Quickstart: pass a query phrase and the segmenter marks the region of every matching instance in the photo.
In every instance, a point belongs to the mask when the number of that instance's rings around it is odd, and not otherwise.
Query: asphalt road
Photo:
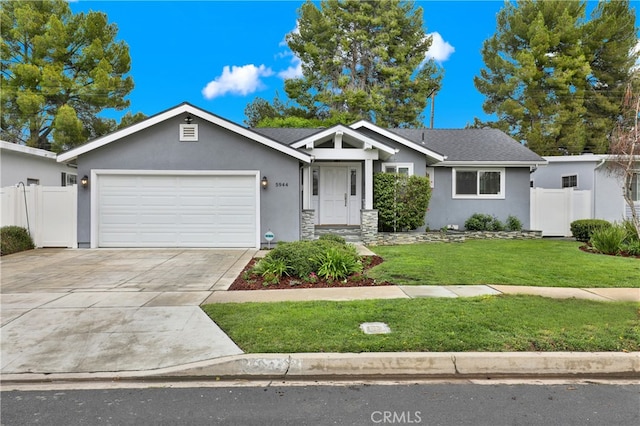
[[[640,385],[578,384],[536,385],[424,384],[402,385],[332,385],[168,388],[159,383],[151,388],[139,389],[6,391],[1,393],[1,424],[6,426],[29,425],[217,425],[366,425],[387,424],[468,425],[640,425]]]

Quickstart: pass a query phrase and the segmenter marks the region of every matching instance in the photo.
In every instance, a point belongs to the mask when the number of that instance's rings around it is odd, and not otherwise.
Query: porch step
[[[316,239],[325,234],[333,234],[342,236],[347,242],[352,243],[362,243],[360,226],[315,226],[315,237]]]

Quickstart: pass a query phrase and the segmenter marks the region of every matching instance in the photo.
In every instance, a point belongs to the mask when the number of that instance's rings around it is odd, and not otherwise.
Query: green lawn
[[[506,284],[514,285],[566,287],[640,287],[640,259],[608,256],[582,252],[579,247],[582,243],[570,241],[540,239],[536,240],[475,240],[462,243],[428,243],[408,245],[372,247],[373,251],[384,258],[385,262],[369,271],[368,275],[376,279],[402,285]]]
[[[486,296],[466,299],[402,299],[341,302],[295,302],[228,304],[212,304],[203,306],[204,311],[247,353],[340,352],[464,351],[640,351],[640,329],[639,304],[629,302],[600,302],[572,299],[559,300],[530,296]],[[360,323],[383,321],[390,326],[392,333],[383,335],[366,335],[359,330]]]

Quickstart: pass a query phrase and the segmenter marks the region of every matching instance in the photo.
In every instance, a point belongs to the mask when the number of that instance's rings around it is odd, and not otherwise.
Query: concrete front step
[[[362,243],[361,231],[359,226],[315,226],[315,237],[317,240],[321,235],[332,234],[342,236],[347,242],[356,243]]]

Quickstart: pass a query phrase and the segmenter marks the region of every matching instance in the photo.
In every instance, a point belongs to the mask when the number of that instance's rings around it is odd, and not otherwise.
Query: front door
[[[348,174],[348,167],[322,167],[320,175],[320,195],[319,199],[320,203],[320,224],[335,224],[344,225],[348,224],[348,184],[347,180]]]

